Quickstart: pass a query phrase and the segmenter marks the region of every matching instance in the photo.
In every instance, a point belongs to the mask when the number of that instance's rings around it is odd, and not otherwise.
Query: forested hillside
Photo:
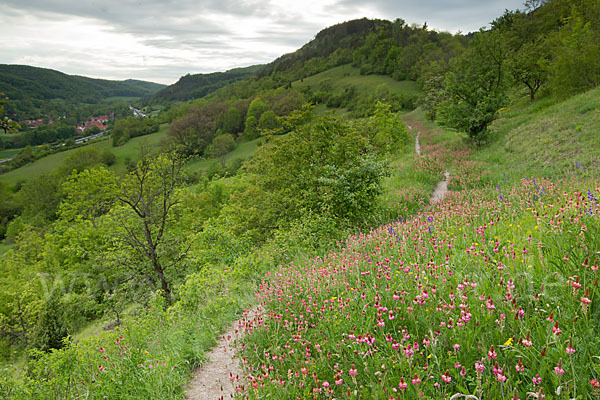
[[[19,120],[32,118],[45,117],[53,110],[58,113],[69,112],[68,104],[86,103],[91,104],[99,104],[109,98],[116,97],[138,98],[150,96],[165,86],[156,83],[134,80],[114,81],[69,75],[53,70],[23,65],[11,65],[1,64],[0,69],[0,92],[12,100],[4,106],[6,114],[11,115],[15,114]]]
[[[9,399],[145,398],[182,399],[191,370],[202,364],[215,339],[244,310],[253,305],[259,315],[235,325],[246,334],[239,349],[245,376],[230,376],[240,399],[347,398],[596,399],[600,392],[599,335],[600,194],[597,133],[600,128],[600,3],[596,0],[527,1],[524,10],[507,11],[486,29],[466,35],[438,32],[400,20],[352,20],[323,30],[302,48],[234,81],[224,75],[186,76],[170,89],[183,101],[165,101],[154,120],[122,119],[101,148],[127,152],[130,161],[107,159],[96,144],[69,152],[58,164],[24,180],[0,184],[0,222],[5,240],[0,247],[0,396]],[[150,143],[137,136],[135,154],[129,138],[160,122],[164,124]],[[436,183],[444,180],[450,192],[439,204],[430,197]]]

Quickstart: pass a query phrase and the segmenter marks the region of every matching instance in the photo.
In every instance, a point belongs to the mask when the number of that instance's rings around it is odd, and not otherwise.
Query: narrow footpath
[[[445,179],[442,181],[438,182],[432,193],[430,197],[430,205],[441,201],[448,191],[447,189],[450,175],[449,171],[445,171],[444,175]],[[415,151],[418,156],[421,156],[420,135],[420,131],[417,131],[415,142]],[[407,124],[408,129],[411,130],[413,129],[412,126]]]
[[[243,318],[235,322],[228,331],[221,336],[216,346],[207,355],[207,362],[195,371],[186,391],[186,400],[218,400],[233,399],[235,395],[235,387],[237,383],[243,380],[243,372],[239,360],[236,356],[237,346],[245,331],[261,313],[261,308],[255,308],[244,312]],[[430,198],[430,205],[441,201],[446,194],[450,174],[446,170],[445,179],[437,184]],[[415,143],[415,153],[421,157],[421,149],[419,140],[420,132],[417,131]],[[408,124],[409,129],[413,128]]]
[[[234,322],[228,331],[222,334],[218,341],[216,346],[207,354],[207,362],[195,371],[186,391],[186,398],[189,400],[218,400],[233,399],[235,394],[235,387],[237,383],[243,379],[243,373],[239,360],[236,356],[237,346],[245,331],[252,325],[255,318],[259,317],[262,311],[259,307],[244,311],[242,319]]]

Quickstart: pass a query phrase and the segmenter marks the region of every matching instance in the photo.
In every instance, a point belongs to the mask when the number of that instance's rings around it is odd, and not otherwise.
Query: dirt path
[[[443,181],[439,181],[430,197],[430,204],[433,204],[438,202],[441,201],[448,191],[447,187],[450,175],[450,174],[447,170],[445,173],[445,178]]]
[[[441,201],[448,191],[447,187],[450,175],[448,171],[445,171],[444,176],[445,174],[445,179],[437,184],[435,188],[430,197],[430,205]],[[421,156],[420,136],[420,132],[421,131],[417,130],[417,134],[415,140],[415,151],[417,155]],[[408,129],[412,130],[413,129],[411,125],[407,124]]]
[[[188,386],[186,392],[186,398],[189,400],[211,400],[230,399],[234,398],[235,390],[234,385],[238,382],[243,379],[243,373],[238,359],[235,355],[238,342],[241,338],[246,330],[252,325],[255,318],[260,316],[261,310],[258,306],[245,312],[242,319],[234,322],[229,330],[222,335],[217,344],[207,355],[208,361],[193,373],[193,377]]]

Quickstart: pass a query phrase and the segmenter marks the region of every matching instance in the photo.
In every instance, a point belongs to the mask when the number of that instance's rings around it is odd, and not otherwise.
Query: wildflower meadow
[[[492,183],[479,164],[459,162],[468,158],[466,152],[463,157],[449,156],[459,160],[452,188],[467,190],[450,192],[444,201],[430,206],[412,218],[395,222],[349,237],[334,251],[301,264],[292,264],[267,274],[255,294],[263,313],[245,326],[248,333],[242,347],[242,362],[248,376],[237,385],[240,398],[322,399],[458,399],[544,398],[563,399],[598,399],[600,394],[600,350],[598,292],[600,253],[600,183],[575,179],[561,183],[546,179],[525,178],[516,183],[504,178]],[[427,167],[433,163],[426,159],[420,162]]]

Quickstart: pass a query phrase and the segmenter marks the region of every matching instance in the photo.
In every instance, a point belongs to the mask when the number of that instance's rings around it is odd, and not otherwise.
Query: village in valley
[[[100,131],[104,131],[108,128],[107,124],[115,118],[114,112],[111,111],[108,115],[102,115],[89,117],[82,121],[78,122],[76,130],[77,129],[78,134],[82,134],[96,126]],[[34,129],[46,124],[53,125],[57,122],[51,119],[46,122],[44,118],[39,118],[37,119],[30,119],[21,121],[21,126],[25,128],[26,127]]]

